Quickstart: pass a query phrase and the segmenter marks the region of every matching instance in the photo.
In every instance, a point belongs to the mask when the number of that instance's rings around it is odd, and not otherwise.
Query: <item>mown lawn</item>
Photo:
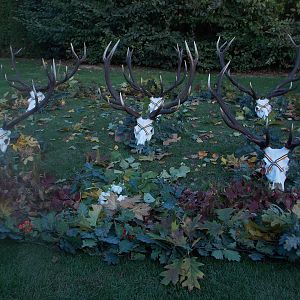
[[[126,260],[116,267],[108,267],[97,257],[91,257],[87,255],[69,256],[44,246],[21,244],[6,241],[0,243],[0,299],[213,299],[300,299],[299,287],[300,271],[299,265],[282,262],[274,262],[254,263],[245,258],[241,263],[222,262],[211,259],[203,259],[205,266],[203,270],[206,275],[200,292],[189,293],[179,288],[160,286],[158,274],[163,270],[160,266],[149,261],[141,262],[133,262]],[[98,144],[101,155],[110,153],[116,149],[125,157],[132,155],[139,160],[139,155],[131,153],[127,146],[115,143],[108,128],[110,123],[115,123],[123,119],[125,113],[112,110],[98,100],[87,98],[74,99],[66,97],[64,106],[60,106],[55,110],[47,109],[35,117],[34,121],[30,120],[20,125],[18,129],[23,133],[34,136],[43,145],[41,171],[54,175],[59,179],[71,180],[84,164],[87,152],[93,152],[92,148]],[[217,104],[204,102],[199,102],[189,107],[184,115],[183,124],[186,130],[179,133],[181,140],[171,145],[165,150],[172,154],[161,161],[142,162],[142,170],[152,170],[161,171],[172,166],[179,167],[182,161],[192,169],[184,182],[194,189],[206,188],[212,185],[224,186],[233,175],[219,163],[215,164],[208,163],[204,166],[202,160],[189,158],[201,151],[208,151],[210,157],[213,152],[223,155],[235,153],[239,145],[245,145],[245,139],[241,136],[236,136],[221,121]],[[75,78],[86,84],[93,82],[104,85],[102,68],[90,69],[83,68]],[[250,81],[259,90],[266,91],[275,85],[279,78],[262,76],[243,77],[244,82]],[[39,79],[42,73],[37,61],[25,61],[18,64],[25,78]],[[281,132],[280,139],[284,143],[288,133],[280,131],[282,127],[286,127],[288,123],[282,123],[271,128],[273,132]],[[113,71],[113,80],[117,85],[124,81],[120,68],[116,67]],[[211,137],[203,143],[197,143],[192,137],[203,133],[211,133]],[[158,71],[139,69],[138,73],[145,78],[156,75]],[[205,87],[207,75],[198,74],[195,83]],[[5,81],[0,79],[0,95],[9,90]],[[166,81],[171,81],[174,75],[170,72],[162,72]],[[170,116],[159,121],[170,125],[175,120]],[[98,137],[99,143],[87,141],[87,137]],[[8,66],[8,60],[4,59],[0,62]],[[299,159],[299,151],[294,154],[295,159]]]
[[[91,257],[85,254],[73,256],[63,254],[45,246],[22,244],[11,242],[0,242],[0,249],[1,262],[0,267],[0,298],[4,300],[13,299],[37,299],[41,300],[48,299],[127,299],[231,299],[299,299],[300,295],[299,285],[300,275],[300,265],[275,261],[269,261],[262,263],[257,263],[244,259],[239,263],[225,262],[212,259],[201,259],[205,265],[202,269],[206,275],[201,290],[190,293],[178,287],[166,287],[160,284],[159,274],[162,270],[161,266],[148,260],[140,262],[129,261],[125,259],[117,266],[108,266],[97,257]]]

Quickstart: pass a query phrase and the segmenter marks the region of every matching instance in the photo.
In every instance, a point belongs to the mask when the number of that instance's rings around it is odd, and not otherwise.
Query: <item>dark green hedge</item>
[[[23,40],[26,45],[42,51],[43,55],[64,57],[69,42],[73,41],[77,47],[82,47],[82,43],[86,41],[89,51],[89,62],[94,63],[101,62],[102,53],[107,43],[111,40],[115,41],[120,38],[122,42],[115,59],[116,64],[124,61],[125,47],[131,46],[135,48],[135,63],[143,66],[164,67],[169,67],[176,62],[174,47],[177,43],[182,44],[184,40],[196,40],[201,54],[201,66],[205,69],[215,69],[219,67],[215,52],[215,44],[218,34],[227,39],[237,36],[232,52],[234,56],[234,68],[239,70],[277,68],[287,68],[292,62],[294,55],[294,51],[286,38],[286,32],[293,34],[299,41],[300,17],[300,0],[192,0],[188,1],[180,0],[167,1],[161,0],[119,0],[115,1],[93,0],[30,0],[10,1],[4,0],[16,8],[15,12],[10,14],[9,22],[13,24],[22,24],[21,32],[25,27],[28,39]],[[5,40],[14,40],[13,35],[20,35],[20,26],[15,26],[9,32],[10,38]],[[8,25],[2,21],[0,29]]]

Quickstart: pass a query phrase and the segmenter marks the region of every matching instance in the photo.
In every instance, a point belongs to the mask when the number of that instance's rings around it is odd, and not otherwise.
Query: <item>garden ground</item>
[[[0,271],[0,296],[4,299],[84,299],[110,299],[115,298],[120,299],[191,298],[218,299],[231,298],[256,299],[299,298],[300,294],[297,287],[300,277],[299,265],[277,262],[254,263],[245,258],[242,263],[221,262],[211,259],[203,259],[206,278],[202,283],[202,290],[190,294],[180,289],[160,285],[158,275],[163,269],[151,261],[141,262],[124,261],[116,267],[109,267],[98,258],[85,255],[69,256],[43,246],[1,242],[0,253],[1,260]],[[75,173],[79,171],[86,159],[86,153],[94,151],[95,146],[100,146],[99,150],[102,155],[117,150],[125,157],[132,155],[139,160],[139,155],[130,153],[126,146],[114,142],[109,125],[123,119],[124,113],[110,110],[100,100],[83,97],[79,99],[65,98],[64,103],[55,110],[47,109],[42,113],[35,117],[35,122],[27,121],[19,127],[24,134],[35,136],[42,145],[41,171],[54,175],[59,179],[71,180]],[[196,105],[187,106],[182,123],[186,130],[178,133],[181,139],[167,147],[167,152],[173,154],[160,161],[142,162],[142,170],[152,170],[161,171],[172,166],[179,167],[182,161],[192,169],[185,180],[194,188],[206,188],[212,185],[223,186],[233,175],[219,163],[204,163],[198,158],[191,158],[201,151],[207,151],[210,158],[213,153],[221,155],[231,155],[244,141],[243,137],[236,135],[221,122],[217,104],[197,101]],[[102,70],[82,69],[76,78],[85,84],[94,82],[104,86]],[[275,77],[257,76],[244,78],[262,91],[267,91],[280,79]],[[20,69],[27,79],[34,73],[34,79],[39,79],[42,73],[37,61],[21,61]],[[116,67],[113,71],[113,81],[119,84],[123,81],[121,70]],[[145,78],[156,75],[157,70],[138,70]],[[206,86],[206,75],[199,75],[195,81],[202,87]],[[8,90],[6,83],[0,80],[0,95]],[[271,129],[277,133],[282,127],[286,128],[287,123],[281,123]],[[168,72],[162,72],[167,81],[171,81],[173,74]],[[162,120],[171,126],[174,121],[171,116]],[[203,138],[203,142],[196,142],[194,135]],[[286,137],[286,132],[280,136],[283,142]],[[294,156],[299,159],[299,151]],[[24,124],[27,128],[21,129]]]

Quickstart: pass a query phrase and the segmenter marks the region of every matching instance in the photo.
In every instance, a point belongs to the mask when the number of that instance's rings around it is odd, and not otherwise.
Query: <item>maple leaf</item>
[[[179,277],[182,271],[182,260],[178,259],[177,259],[172,262],[174,263],[165,266],[166,271],[164,271],[159,275],[163,277],[163,278],[161,282],[162,284],[167,285],[171,283],[171,281],[173,285],[176,285],[179,280]]]
[[[200,271],[199,267],[203,266],[203,264],[199,262],[198,262],[196,257],[192,257],[190,258],[185,258],[183,259],[181,276],[182,287],[187,287],[189,291],[192,291],[194,287],[195,288],[200,289],[199,279],[203,279],[204,275],[205,274],[201,271]]]
[[[136,218],[139,220],[143,221],[143,218],[149,215],[151,208],[148,204],[144,203],[140,203],[134,206],[134,207],[130,209],[133,213],[134,212]]]

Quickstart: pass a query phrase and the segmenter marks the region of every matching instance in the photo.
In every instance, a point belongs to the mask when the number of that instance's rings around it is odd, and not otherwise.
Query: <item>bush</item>
[[[237,36],[236,42],[232,50],[234,57],[233,67],[238,70],[281,68],[287,68],[293,61],[295,52],[285,37],[286,33],[296,34],[299,30],[300,3],[295,0],[242,0],[220,1],[199,0],[187,1],[179,0],[171,1],[157,0],[145,1],[121,0],[117,1],[75,0],[60,1],[38,0],[21,0],[22,4],[17,6],[16,14],[18,22],[23,24],[32,42],[46,54],[51,57],[57,55],[64,56],[69,42],[73,41],[76,46],[80,47],[85,40],[89,49],[89,63],[101,63],[103,50],[110,40],[115,41],[120,38],[122,42],[114,60],[116,64],[124,61],[126,46],[135,48],[134,63],[143,66],[162,67],[166,68],[176,64],[176,54],[173,47],[177,42],[182,45],[184,40],[197,41],[201,55],[201,68],[206,69],[219,69],[218,61],[215,52],[215,44],[218,34],[227,39]]]

